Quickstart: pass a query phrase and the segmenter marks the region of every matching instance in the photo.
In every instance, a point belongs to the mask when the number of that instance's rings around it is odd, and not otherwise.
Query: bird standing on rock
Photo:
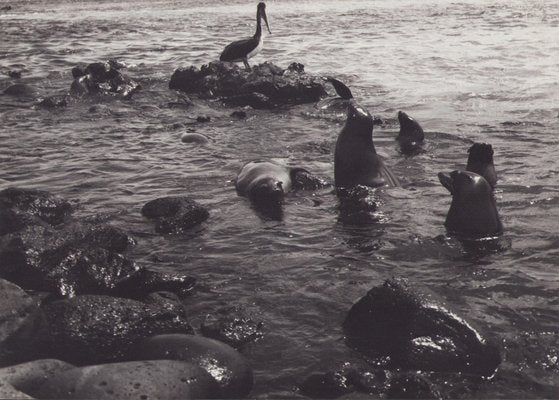
[[[261,19],[264,19],[264,21],[270,34],[271,34],[267,19],[265,8],[266,7],[264,2],[260,2],[257,7],[257,13],[256,17],[257,25],[255,34],[251,38],[235,41],[226,46],[220,57],[220,61],[237,62],[242,61],[248,71],[250,67],[248,63],[248,59],[259,53],[263,45],[263,41],[261,23]]]

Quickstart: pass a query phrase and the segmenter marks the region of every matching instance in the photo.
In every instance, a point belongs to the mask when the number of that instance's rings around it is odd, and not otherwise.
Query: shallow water
[[[110,98],[78,100],[63,109],[45,110],[6,96],[0,96],[0,189],[17,186],[45,189],[80,203],[78,215],[99,218],[130,232],[140,240],[131,254],[142,264],[163,270],[181,271],[197,277],[201,287],[188,303],[195,324],[217,309],[239,306],[264,323],[266,337],[244,350],[255,372],[254,397],[294,397],[297,384],[307,375],[361,359],[344,344],[341,324],[349,307],[372,287],[393,276],[407,278],[412,285],[432,292],[499,342],[504,360],[495,378],[457,396],[514,398],[559,397],[559,183],[559,142],[556,137],[559,130],[559,4],[555,1],[386,1],[268,1],[267,8],[272,35],[265,38],[264,50],[250,62],[271,61],[283,67],[297,60],[311,73],[335,76],[345,82],[364,106],[387,122],[374,131],[375,144],[405,186],[381,191],[379,212],[358,225],[339,216],[337,198],[330,189],[294,194],[286,199],[283,222],[264,220],[238,195],[231,182],[244,162],[257,158],[272,158],[307,168],[333,181],[333,147],[345,117],[343,113],[322,115],[311,104],[272,111],[249,111],[246,121],[215,116],[209,124],[195,124],[190,118],[211,111],[169,107],[178,97],[166,88],[172,72],[179,66],[199,65],[217,59],[222,48],[233,39],[253,34],[255,3],[194,1],[58,2],[32,0],[12,3],[13,10],[0,12],[0,72],[22,70],[22,81],[36,87],[44,95],[67,91],[71,83],[71,68],[79,62],[93,62],[115,57],[130,65],[126,73],[140,81],[144,89],[129,102]],[[438,182],[437,173],[465,167],[468,147],[476,140],[492,143],[498,175],[497,202],[510,246],[499,251],[468,252],[455,241],[442,238],[451,195]],[[210,207],[210,220],[186,235],[160,237],[139,213],[143,204],[153,198],[183,193]],[[396,112],[402,109],[418,120],[426,131],[425,152],[410,158],[400,154],[394,140],[398,130]],[[179,141],[187,127],[211,137],[211,144],[201,147]],[[0,91],[14,81],[1,74]]]

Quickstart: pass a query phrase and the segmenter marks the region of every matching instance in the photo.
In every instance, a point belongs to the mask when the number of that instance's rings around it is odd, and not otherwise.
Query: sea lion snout
[[[249,199],[254,203],[267,204],[278,204],[282,202],[284,195],[283,182],[272,179],[265,179],[255,184],[250,190],[248,194]]]

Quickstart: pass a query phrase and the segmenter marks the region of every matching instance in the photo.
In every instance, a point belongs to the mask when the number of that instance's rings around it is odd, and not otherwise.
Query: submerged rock
[[[126,360],[130,355],[130,351],[142,340],[150,336],[167,333],[191,333],[192,329],[184,312],[176,312],[169,309],[143,303],[135,300],[105,296],[85,295],[66,300],[59,300],[46,304],[42,308],[46,318],[49,336],[44,339],[42,350],[46,356],[56,358],[79,365],[112,362]]]
[[[38,391],[40,398],[65,399],[145,399],[188,399],[215,398],[218,388],[216,381],[203,369],[193,364],[179,361],[165,360],[136,361],[89,366],[71,369],[56,374],[43,385]]]
[[[203,337],[190,335],[171,334],[155,336],[143,341],[138,348],[136,355],[139,359],[169,359],[185,361],[199,366],[207,371],[217,382],[220,388],[220,397],[231,398],[242,398],[250,393],[253,383],[253,373],[243,356],[234,349],[224,343]]]
[[[35,98],[38,94],[38,90],[35,88],[29,85],[21,83],[16,83],[6,88],[3,93],[6,95],[23,98]]]
[[[68,97],[65,95],[53,95],[55,96],[50,96],[45,98],[38,103],[39,106],[46,108],[53,108],[66,107],[68,104]]]
[[[140,84],[128,77],[120,73],[119,69],[124,67],[113,59],[107,62],[98,62],[87,65],[81,64],[72,69],[72,75],[75,78],[71,86],[70,93],[75,96],[82,96],[87,94],[118,95],[125,99],[130,99],[133,94],[141,89]]]
[[[121,295],[132,298],[141,299],[145,297],[149,293],[162,291],[169,292],[182,296],[189,294],[193,289],[196,283],[196,279],[190,276],[179,274],[172,274],[153,271],[142,268],[120,283],[117,288],[117,292]]]
[[[419,373],[411,372],[395,372],[379,369],[368,370],[353,367],[350,363],[345,363],[340,369],[323,373],[315,373],[306,378],[299,386],[301,393],[312,398],[337,398],[357,392],[364,393],[375,398],[422,399],[441,399],[438,388],[425,376]]]
[[[42,317],[37,303],[20,288],[13,284],[4,280],[0,279],[0,293],[2,293],[2,301],[0,301],[0,365],[5,365],[25,359],[28,348],[32,347],[35,335],[40,329],[43,322]]]
[[[207,315],[200,328],[202,334],[206,337],[218,340],[238,349],[251,342],[255,342],[264,336],[262,330],[263,326],[263,322],[258,322],[240,312],[235,309],[228,308],[219,312],[221,314]]]
[[[206,220],[209,216],[208,210],[195,201],[185,196],[171,196],[169,197],[159,198],[149,202],[144,205],[141,211],[144,216],[155,221],[156,225],[155,230],[159,233],[181,233],[190,228]]]
[[[347,345],[375,359],[382,359],[386,361],[389,368],[397,368],[405,370],[437,371],[444,372],[461,372],[489,377],[494,374],[501,360],[498,349],[481,337],[479,333],[465,321],[443,307],[416,295],[402,281],[388,280],[381,286],[371,289],[366,296],[353,305],[343,324]]]
[[[185,143],[206,144],[210,141],[209,140],[207,136],[201,134],[190,132],[186,132],[188,133],[184,133],[181,137],[181,142]]]
[[[324,80],[319,76],[310,75],[305,73],[302,64],[293,64],[285,70],[268,62],[255,66],[249,72],[233,63],[221,62],[213,62],[199,68],[193,67],[176,69],[169,84],[169,88],[211,97],[219,97],[227,104],[237,106],[244,106],[248,105],[254,108],[272,108],[279,105],[292,105],[317,101],[327,95],[324,85]]]

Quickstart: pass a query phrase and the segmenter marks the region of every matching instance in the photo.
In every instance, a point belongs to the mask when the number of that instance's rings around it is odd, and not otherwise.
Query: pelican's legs
[[[251,69],[250,64],[249,66],[248,61],[246,57],[245,59],[244,57],[243,62],[247,71],[248,70],[250,71]]]

